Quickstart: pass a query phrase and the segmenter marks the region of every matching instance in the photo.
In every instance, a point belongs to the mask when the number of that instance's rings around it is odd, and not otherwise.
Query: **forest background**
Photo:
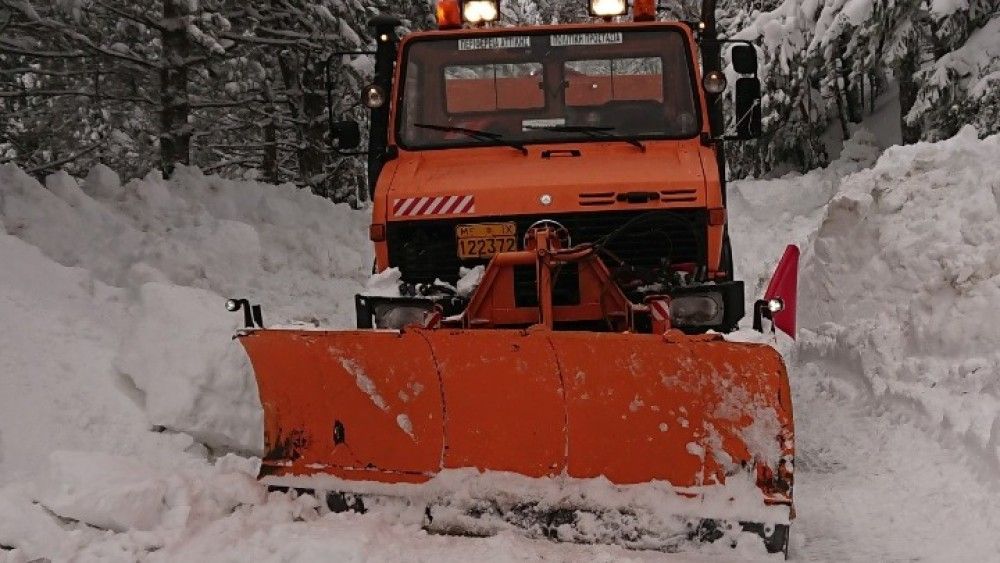
[[[362,159],[337,155],[328,142],[328,116],[367,121],[359,93],[370,82],[374,62],[366,55],[333,55],[338,52],[370,50],[374,41],[367,21],[381,12],[403,17],[405,31],[432,28],[432,6],[424,0],[256,0],[0,0],[0,164],[12,162],[39,178],[60,168],[80,176],[99,162],[130,178],[158,170],[169,176],[177,165],[193,165],[222,176],[295,184],[336,201],[360,205],[367,196]],[[982,136],[1000,131],[1000,0],[719,0],[719,22],[722,37],[748,39],[759,45],[762,61],[764,135],[756,141],[737,145],[728,152],[731,177],[768,176],[825,165],[858,125],[878,112],[884,127],[888,118],[897,143],[949,138],[965,124],[973,124]],[[502,15],[506,25],[586,21],[588,8],[581,0],[502,0]],[[661,1],[661,19],[699,20],[699,0]]]

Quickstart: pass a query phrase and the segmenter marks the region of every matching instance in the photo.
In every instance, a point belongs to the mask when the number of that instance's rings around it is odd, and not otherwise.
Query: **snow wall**
[[[229,339],[243,318],[224,309],[225,297],[246,297],[264,306],[265,322],[346,325],[353,317],[353,296],[371,271],[366,215],[290,186],[272,186],[203,176],[197,169],[183,168],[168,182],[155,175],[123,185],[113,171],[99,166],[81,181],[62,173],[47,177],[44,186],[16,168],[0,167],[0,263],[0,317],[4,318],[0,357],[3,374],[0,396],[0,482],[33,472],[53,448],[79,448],[131,453],[144,441],[187,440],[180,432],[211,448],[253,452],[261,446],[260,409],[250,368],[241,347]],[[151,429],[167,435],[149,437]]]
[[[970,126],[950,140],[889,148],[875,161],[874,138],[862,132],[846,144],[841,158],[826,169],[774,180],[737,182],[731,210],[737,268],[759,296],[772,271],[759,265],[773,265],[785,243],[798,243],[802,248],[799,324],[802,330],[797,346],[786,348],[794,369],[824,371],[857,379],[868,393],[859,399],[908,413],[949,440],[960,440],[994,464],[1000,464],[1000,324],[1000,174],[1000,135],[979,140]]]

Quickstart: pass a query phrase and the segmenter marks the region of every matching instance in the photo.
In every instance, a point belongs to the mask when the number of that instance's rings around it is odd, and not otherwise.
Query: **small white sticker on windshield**
[[[497,37],[469,38],[458,40],[458,50],[462,51],[475,50],[506,49],[519,48],[527,48],[531,46],[531,38],[528,36],[501,36]]]
[[[550,45],[553,47],[559,47],[585,45],[595,45],[618,44],[623,43],[623,37],[621,32],[606,32],[604,33],[588,33],[560,34],[552,35]]]
[[[565,125],[565,118],[552,118],[548,119],[526,119],[522,121],[522,131],[527,131],[547,128],[548,127],[559,127]]]

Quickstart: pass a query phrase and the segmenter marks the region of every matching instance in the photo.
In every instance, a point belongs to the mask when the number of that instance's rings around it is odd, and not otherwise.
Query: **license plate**
[[[516,224],[512,222],[486,223],[458,225],[456,229],[457,253],[460,259],[473,259],[486,258],[502,252],[508,252],[516,250]]]

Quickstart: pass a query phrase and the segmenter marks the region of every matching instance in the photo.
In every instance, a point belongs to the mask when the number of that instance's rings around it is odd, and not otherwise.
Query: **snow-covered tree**
[[[537,25],[543,23],[543,18],[536,0],[505,0],[500,3],[501,15],[501,21],[508,25]]]
[[[371,78],[372,57],[334,53],[372,50],[373,42],[367,21],[380,12],[403,16],[405,29],[421,29],[431,25],[432,3],[425,0],[259,0],[0,0],[0,162],[13,161],[39,174],[63,167],[79,171],[101,161],[129,177],[190,162],[210,172],[294,183],[340,201],[365,196],[362,158],[340,156],[328,146],[327,120],[349,118],[365,123],[368,113],[360,104],[360,92]],[[727,153],[735,175],[758,175],[822,165],[829,159],[823,139],[847,134],[875,108],[876,98],[898,91],[903,142],[948,137],[966,123],[974,123],[983,135],[1000,129],[1000,0],[719,0],[718,20],[721,37],[749,39],[759,46],[765,132],[757,142],[731,144]],[[575,0],[506,0],[500,3],[504,22],[515,25],[589,21],[586,2]],[[700,17],[701,0],[682,0],[665,4],[658,18],[694,21]]]
[[[860,122],[875,109],[875,99],[898,88],[902,142],[942,138],[954,134],[964,124],[974,122],[985,132],[997,131],[997,70],[1000,65],[1000,23],[993,23],[1000,11],[1000,0],[818,0],[810,3],[799,0],[772,1],[768,9],[747,8],[737,2],[723,4],[724,17],[720,18],[729,35],[749,39],[762,46],[765,135],[760,142],[731,151],[734,168],[739,174],[758,174],[790,167],[805,169],[824,163],[827,157],[820,139],[829,127],[839,127],[844,137],[850,134],[849,124]]]
[[[804,169],[827,163],[827,155],[820,136],[829,124],[829,107],[818,91],[818,80],[809,61],[808,48],[816,13],[808,10],[798,0],[786,0],[773,10],[766,12],[748,12],[736,4],[724,6],[724,18],[720,18],[722,24],[741,28],[737,31],[723,30],[725,36],[748,40],[757,45],[762,59],[759,72],[762,83],[762,106],[763,128],[762,137],[756,141],[731,145],[728,154],[733,173],[737,176],[758,175],[777,169],[790,167]]]
[[[927,36],[935,56],[921,64],[914,77],[916,86],[912,105],[905,109],[904,121],[908,126],[919,131],[924,140],[938,140],[953,136],[965,124],[974,124],[981,134],[1000,132],[1000,1],[991,0],[963,3],[951,3],[941,0],[932,4],[926,19],[932,27]]]

